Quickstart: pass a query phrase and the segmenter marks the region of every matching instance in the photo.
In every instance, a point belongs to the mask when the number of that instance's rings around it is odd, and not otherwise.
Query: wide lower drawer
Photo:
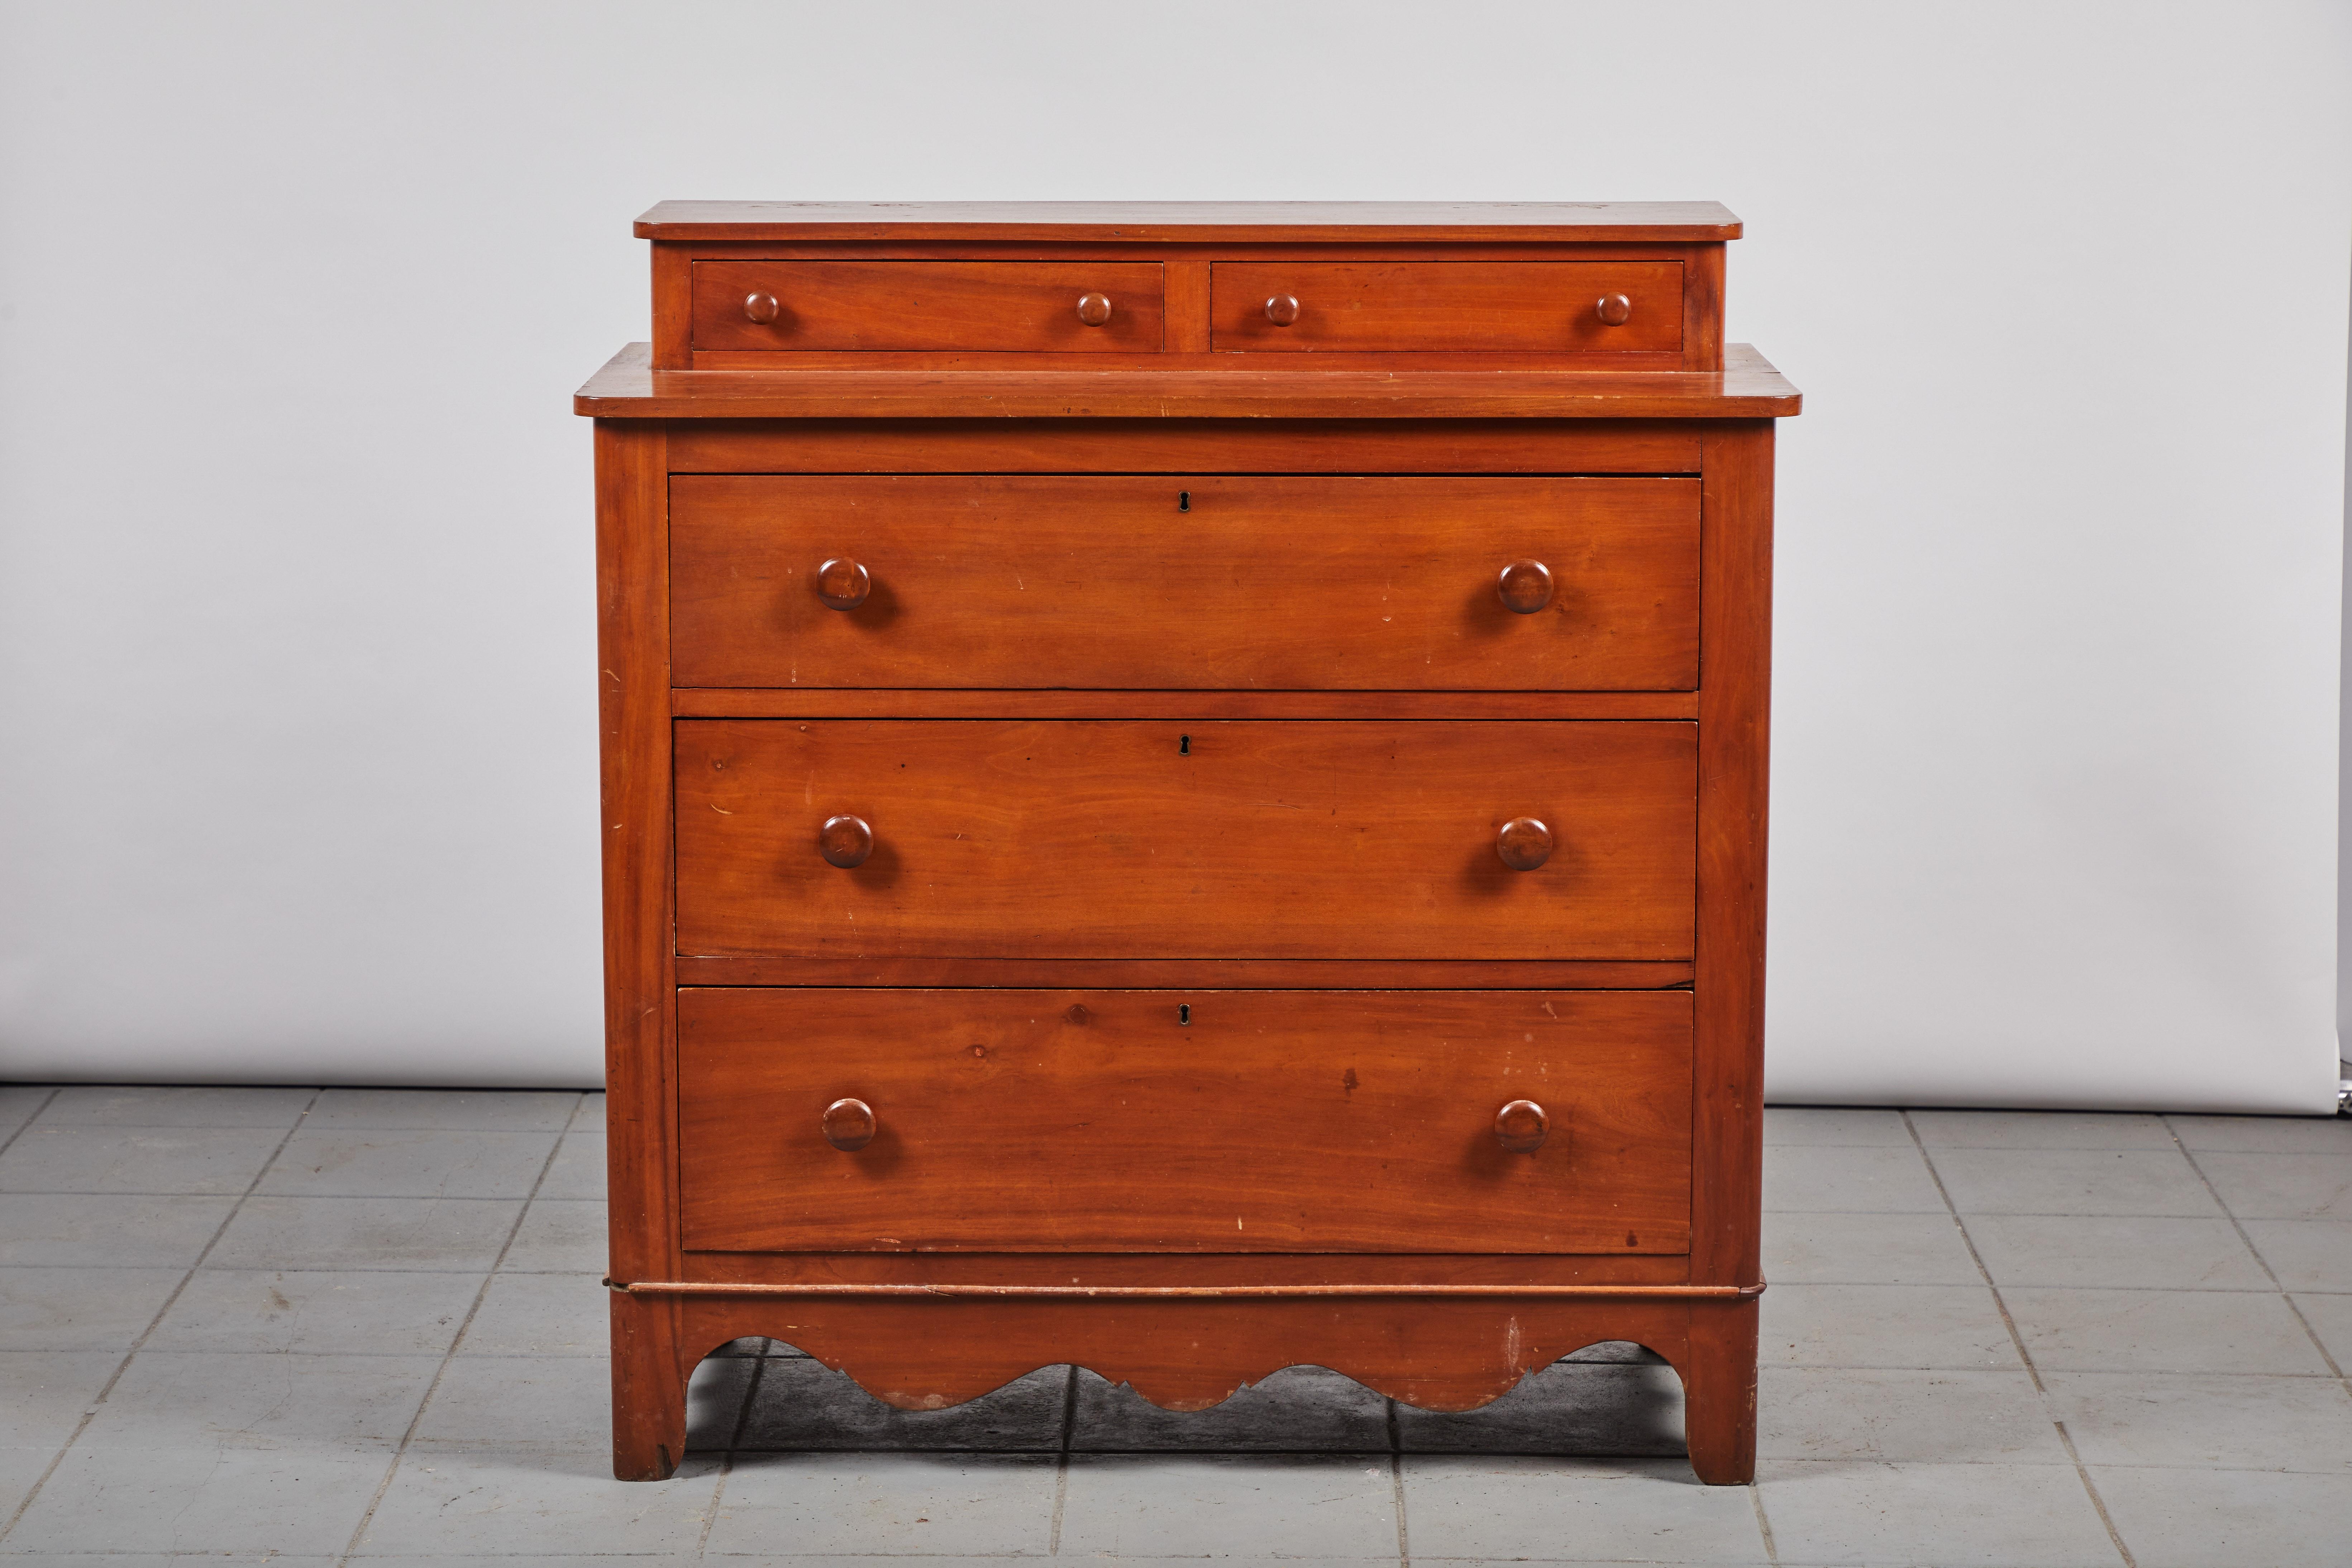
[[[1693,955],[1696,727],[1684,722],[1337,722],[690,720],[675,724],[676,928],[679,953],[714,956],[997,957],[1682,959]],[[1538,841],[1530,821],[1550,840],[1549,852],[1530,869],[1513,869]]]
[[[697,261],[692,269],[692,347],[704,351],[866,350],[1157,352],[1162,349],[1163,270],[1159,263],[841,259],[803,260]]]
[[[673,681],[680,686],[1615,690],[1692,689],[1697,682],[1700,484],[1695,477],[1480,477],[678,476],[670,482]]]
[[[678,1097],[682,1244],[689,1250],[892,1249],[1675,1253],[1687,1250],[1690,1201],[1692,996],[1686,993],[690,989],[679,993]],[[827,1109],[846,1099],[870,1113],[870,1142],[843,1149],[827,1139]],[[834,1135],[849,1144],[869,1121],[854,1106],[834,1113]],[[1517,1102],[1504,1127],[1532,1150],[1504,1147],[1497,1115]]]
[[[1675,261],[1506,262],[1482,260],[1452,262],[1218,262],[1213,273],[1213,342],[1218,351],[1508,351],[1554,353],[1677,353],[1683,347],[1683,267]]]

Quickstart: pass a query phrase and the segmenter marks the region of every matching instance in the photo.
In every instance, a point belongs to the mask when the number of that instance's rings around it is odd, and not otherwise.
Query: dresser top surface
[[[1715,202],[1468,203],[1355,202],[949,202],[856,203],[726,201],[666,201],[635,221],[636,237],[667,241],[901,240],[1046,240],[1237,243],[1275,241],[1495,242],[1590,241],[1709,242],[1739,238],[1742,224],[1728,209]]]
[[[1801,412],[1801,393],[1749,345],[1729,345],[1721,372],[1649,372],[1435,369],[1226,366],[1156,369],[817,369],[668,371],[652,368],[649,344],[633,342],[615,356],[575,394],[574,413],[601,418],[1778,418]]]

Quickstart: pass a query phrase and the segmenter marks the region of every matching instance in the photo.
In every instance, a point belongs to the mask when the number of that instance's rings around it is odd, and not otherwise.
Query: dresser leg
[[[679,1364],[677,1307],[674,1300],[609,1291],[612,1333],[614,1472],[621,1480],[659,1480],[670,1478],[683,1456],[686,1434],[685,1372]]]
[[[1685,1424],[1690,1461],[1698,1478],[1708,1485],[1744,1485],[1752,1481],[1755,1470],[1758,1304],[1753,1297],[1725,1305],[1694,1303],[1691,1310],[1687,1354],[1679,1370],[1685,1392]]]

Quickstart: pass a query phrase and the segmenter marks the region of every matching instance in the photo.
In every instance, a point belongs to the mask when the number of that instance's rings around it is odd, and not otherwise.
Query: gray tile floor
[[[178,1561],[441,1564],[504,1557],[819,1561],[854,1558],[1601,1563],[2295,1568],[2352,1559],[2352,1121],[1793,1109],[1769,1113],[1759,1485],[1702,1489],[1680,1458],[1680,1393],[1672,1374],[1630,1346],[1598,1346],[1467,1416],[1402,1409],[1334,1374],[1297,1367],[1199,1416],[1170,1416],[1087,1373],[1049,1367],[975,1405],[925,1415],[891,1412],[787,1346],[745,1341],[704,1364],[695,1387],[692,1458],[671,1482],[623,1486],[605,1469],[600,1097],[593,1094],[11,1086],[0,1108],[0,1558],[116,1568]]]

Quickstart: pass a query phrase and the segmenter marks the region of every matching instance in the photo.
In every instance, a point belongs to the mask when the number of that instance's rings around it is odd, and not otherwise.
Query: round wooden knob
[[[753,292],[746,297],[744,303],[744,313],[751,321],[760,324],[770,324],[778,319],[781,312],[780,301],[772,293]]]
[[[1530,817],[1517,817],[1507,822],[1496,835],[1496,852],[1503,863],[1514,871],[1528,872],[1542,866],[1549,857],[1553,847],[1552,832],[1543,821]]]
[[[824,1137],[835,1148],[846,1152],[856,1152],[870,1143],[877,1130],[874,1111],[866,1102],[854,1098],[842,1098],[828,1105],[823,1113],[822,1125]],[[1538,1131],[1538,1143],[1542,1138]]]
[[[873,832],[868,823],[856,815],[838,815],[826,819],[820,828],[819,845],[824,859],[831,865],[844,869],[853,869],[864,863],[870,855],[874,846]]]
[[[1507,1103],[1497,1113],[1495,1122],[1495,1131],[1497,1141],[1506,1151],[1517,1154],[1532,1154],[1546,1142],[1549,1131],[1549,1117],[1540,1105],[1529,1100],[1517,1099]],[[856,1102],[842,1102],[851,1105]]]
[[[1538,560],[1524,559],[1511,563],[1501,570],[1497,586],[1498,598],[1506,608],[1517,614],[1532,614],[1544,609],[1552,600],[1553,578],[1547,566]]]
[[[1600,320],[1611,327],[1622,326],[1629,320],[1633,307],[1630,298],[1622,294],[1612,294],[1601,298],[1596,304],[1596,313]]]
[[[1268,320],[1276,326],[1286,327],[1296,322],[1301,308],[1297,298],[1287,295],[1278,295],[1267,299],[1265,308]]]
[[[1081,322],[1089,327],[1101,327],[1110,319],[1113,308],[1108,297],[1099,293],[1088,293],[1081,296],[1077,303],[1076,313]]]
[[[871,591],[871,579],[866,568],[853,559],[840,558],[826,560],[820,565],[814,578],[815,590],[822,601],[830,609],[845,612],[855,610],[866,601]]]

